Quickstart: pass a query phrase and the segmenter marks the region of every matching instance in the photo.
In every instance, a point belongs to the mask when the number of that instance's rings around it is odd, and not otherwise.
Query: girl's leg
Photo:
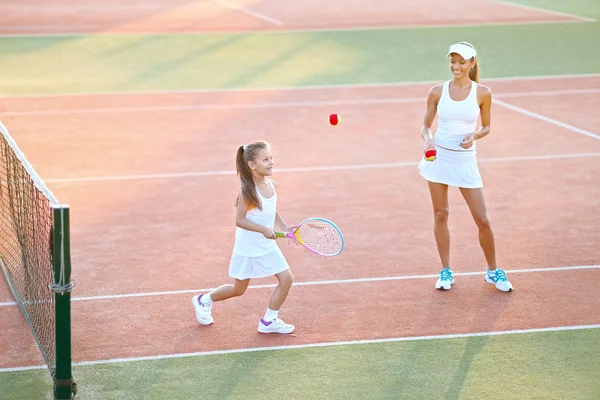
[[[208,294],[211,302],[216,302],[226,300],[230,298],[240,296],[244,294],[249,284],[250,279],[242,280],[235,279],[233,284],[227,284],[223,285],[212,291]]]
[[[275,275],[278,280],[278,284],[274,290],[271,296],[269,303],[269,309],[276,311],[278,311],[281,307],[287,297],[294,280],[293,275],[289,269]]]
[[[489,270],[493,272],[496,268],[496,260],[494,235],[488,218],[483,189],[473,189],[459,188],[468,206],[479,231],[479,242],[487,262]]]
[[[270,301],[264,317],[259,321],[258,330],[261,333],[278,333],[285,334],[293,332],[295,328],[294,325],[286,324],[280,319],[278,317],[279,310],[287,297],[290,289],[293,283],[293,276],[290,270],[288,269],[276,275],[279,283],[271,295]]]
[[[449,206],[448,201],[448,186],[444,184],[436,183],[428,181],[433,208],[434,216],[434,234],[438,251],[443,268],[450,268],[450,264],[449,260],[450,256],[450,233],[448,227]]]
[[[244,294],[250,281],[249,279],[243,280],[234,279],[234,284],[227,284],[223,285],[209,293],[197,295],[192,298],[192,304],[193,304],[198,322],[204,325],[209,325],[215,322],[211,314],[213,302],[221,301]]]

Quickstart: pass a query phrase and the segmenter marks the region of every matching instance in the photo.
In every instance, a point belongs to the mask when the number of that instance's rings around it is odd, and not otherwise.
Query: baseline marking
[[[457,339],[476,337],[495,336],[566,331],[596,329],[600,329],[600,324],[594,325],[583,325],[511,330],[452,334],[423,336],[413,336],[377,339],[314,343],[298,345],[289,345],[266,347],[242,348],[226,350],[188,353],[168,354],[164,355],[126,358],[100,360],[79,362],[74,362],[72,366],[86,366],[143,361],[150,361],[181,358],[233,354],[253,352],[286,350],[343,346],[388,343],[434,340]],[[5,368],[0,369],[0,373],[44,369],[48,367],[44,365],[36,366]]]
[[[318,85],[287,86],[265,87],[235,88],[219,88],[175,90],[122,91],[93,92],[71,93],[42,93],[30,94],[4,95],[0,94],[0,98],[12,99],[13,98],[47,98],[111,96],[126,96],[162,94],[190,94],[213,93],[244,92],[262,92],[291,91],[330,90],[338,90],[358,88],[384,88],[389,87],[393,88],[400,87],[438,84],[446,78],[441,78],[438,80],[370,83],[363,83],[331,85],[330,84]],[[533,80],[549,80],[572,79],[599,78],[600,73],[583,74],[545,75],[525,76],[503,77],[494,77],[482,79],[481,83],[486,85],[486,82],[517,82]]]
[[[31,33],[0,33],[0,38],[18,38],[57,37],[62,38],[100,36],[139,36],[143,35],[164,36],[192,36],[215,35],[246,35],[250,34],[259,35],[265,35],[299,33],[355,32],[370,31],[393,30],[420,30],[424,29],[467,28],[474,28],[481,27],[485,28],[493,26],[530,26],[549,24],[555,24],[559,25],[589,23],[596,22],[595,20],[582,17],[575,16],[575,19],[567,20],[552,20],[548,21],[538,20],[503,22],[488,22],[465,24],[457,22],[443,25],[439,24],[405,25],[370,25],[330,28],[309,28],[286,29],[256,30],[242,29],[224,32],[216,30],[177,32],[154,31],[150,30],[135,32],[114,32],[106,33],[90,31],[91,32],[50,33],[39,32]],[[29,26],[29,30],[39,30],[38,26]]]
[[[118,181],[152,179],[173,179],[191,177],[216,176],[223,175],[236,175],[235,171],[224,170],[220,171],[208,171],[175,173],[147,174],[112,176],[83,177],[44,179],[48,183],[65,183],[88,182]],[[418,166],[418,162],[404,162],[400,163],[362,164],[353,165],[323,166],[288,168],[281,168],[277,169],[277,173],[327,171],[341,171],[363,169],[374,169],[391,168],[414,167]],[[488,158],[479,159],[480,164],[481,163],[549,160],[577,158],[599,157],[600,153],[574,153],[570,154],[558,154],[526,156]]]
[[[354,105],[371,105],[386,104],[419,103],[425,102],[425,97],[401,98],[365,98],[349,100],[296,101],[240,104],[214,104],[162,106],[117,107],[107,108],[88,108],[56,109],[29,111],[14,111],[0,112],[0,116],[43,116],[89,114],[131,113],[138,112],[171,111],[217,110],[249,109],[300,107],[310,107]],[[504,93],[496,94],[494,98],[515,98],[560,95],[595,94],[600,94],[600,88],[581,89]],[[497,102],[502,106],[507,103]]]
[[[532,112],[516,106],[512,105],[500,100],[494,100],[493,102],[508,109],[512,110],[527,116],[549,123],[572,131],[595,139],[600,140],[600,135],[581,129],[569,124],[564,123],[559,121],[542,115],[537,113]]]
[[[525,5],[503,0],[487,0],[488,2],[503,5],[510,6],[526,10],[544,13],[563,17],[579,19],[579,20],[587,22],[596,22],[596,20],[592,18],[584,17],[577,15],[561,12],[546,9],[532,6]]]
[[[294,282],[292,286],[304,286],[327,285],[358,283],[407,280],[428,279],[433,279],[439,276],[439,274],[429,274],[425,275],[408,275],[381,277],[334,280]],[[207,292],[215,288],[205,288],[203,289],[195,289],[171,291],[138,293],[110,295],[94,296],[73,297],[71,301],[88,301],[129,298],[138,297],[145,297]],[[507,270],[505,272],[514,273],[556,272],[561,271],[586,270],[600,269],[600,265],[585,265],[583,266],[572,266],[541,268]],[[255,289],[274,288],[277,284],[265,284],[261,285],[249,285],[248,289]],[[484,275],[485,272],[478,271],[474,272],[455,273],[454,276],[471,276]],[[15,302],[0,303],[0,307],[15,306]]]
[[[283,22],[252,10],[227,0],[213,0],[213,1],[222,5],[229,8],[240,11],[246,14],[256,18],[270,23],[279,26],[283,25]]]

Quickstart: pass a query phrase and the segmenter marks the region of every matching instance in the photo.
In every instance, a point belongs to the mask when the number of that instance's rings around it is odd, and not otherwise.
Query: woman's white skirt
[[[229,276],[235,279],[242,280],[254,278],[262,278],[275,275],[288,269],[290,267],[278,246],[274,250],[262,256],[256,257],[247,257],[238,255],[234,253],[231,258],[229,269]]]
[[[437,155],[435,160],[431,162],[423,158],[418,167],[420,175],[427,180],[432,182],[445,184],[451,186],[474,189],[483,187],[481,176],[478,167],[477,162],[476,151],[452,151],[436,146]]]

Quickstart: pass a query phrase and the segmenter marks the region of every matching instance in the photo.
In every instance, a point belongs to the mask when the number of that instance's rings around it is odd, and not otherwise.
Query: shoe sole
[[[206,326],[210,325],[214,323],[214,318],[213,320],[211,316],[211,319],[206,322],[203,321],[202,322],[200,317],[198,317],[198,312],[196,308],[197,306],[197,302],[198,296],[194,296],[192,299],[192,304],[194,308],[196,315],[197,321],[201,324],[205,326]]]
[[[506,290],[503,290],[499,288],[498,287],[494,281],[486,275],[485,278],[485,282],[495,285],[497,289],[503,292],[509,292],[513,291],[512,285],[509,289]]]
[[[258,332],[262,334],[269,334],[274,333],[285,334],[289,334],[291,333],[296,329],[294,328],[289,331],[261,331],[259,328]]]
[[[452,279],[449,286],[447,288],[441,285],[438,285],[436,282],[435,288],[438,290],[450,290],[452,286],[454,283],[454,279]]]

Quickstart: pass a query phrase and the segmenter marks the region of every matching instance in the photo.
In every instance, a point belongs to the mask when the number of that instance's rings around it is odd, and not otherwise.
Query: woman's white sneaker
[[[508,280],[505,273],[502,269],[498,268],[497,267],[494,271],[490,271],[488,267],[486,270],[485,280],[487,283],[494,284],[499,291],[508,292],[513,290],[513,286]]]
[[[435,287],[437,289],[450,290],[452,285],[453,283],[454,285],[453,271],[449,268],[445,268],[440,271],[440,277],[437,281]]]

